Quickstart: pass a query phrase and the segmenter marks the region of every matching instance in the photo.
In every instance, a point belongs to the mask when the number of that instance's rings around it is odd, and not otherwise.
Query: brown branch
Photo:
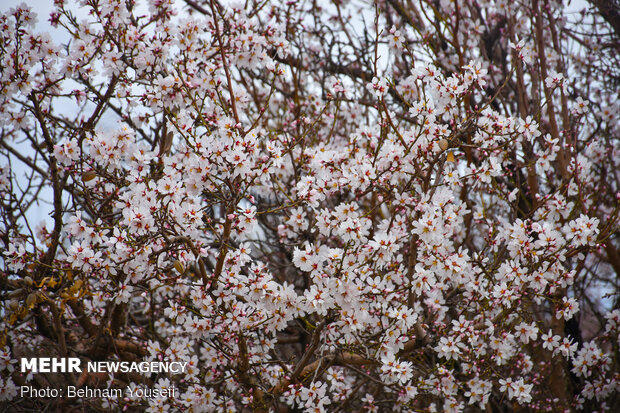
[[[309,345],[301,359],[297,365],[291,376],[292,382],[296,381],[299,376],[307,365],[309,360],[314,354],[320,343],[320,335],[326,324],[323,320],[316,328],[313,333],[310,345]]]
[[[35,281],[46,271],[46,267],[50,265],[56,253],[60,239],[60,233],[63,225],[62,220],[63,211],[62,202],[62,193],[66,177],[60,182],[59,170],[54,157],[50,157],[49,161],[50,175],[53,191],[53,213],[54,225],[50,239],[50,245],[47,251],[41,260],[42,264],[39,267],[35,277]],[[38,101],[34,93],[31,93],[29,97],[33,104],[33,110],[36,118],[39,123],[45,142],[47,149],[51,155],[54,151],[54,143],[46,123]]]
[[[201,14],[208,15],[209,13],[207,10],[194,1],[192,0],[185,0],[185,3],[191,7],[192,8],[201,13]]]
[[[77,300],[69,300],[68,303],[71,309],[76,317],[76,319],[85,332],[90,336],[94,336],[97,332],[97,327],[93,324],[85,313],[83,304]]]
[[[67,356],[67,347],[66,345],[64,329],[61,322],[62,315],[59,310],[52,298],[46,297],[47,304],[49,305],[52,315],[55,332],[57,339],[59,347],[59,352],[61,357]]]
[[[248,372],[250,368],[249,357],[246,339],[244,335],[240,333],[238,342],[239,352],[239,362],[237,368],[237,377],[242,384],[250,391],[254,399],[253,402],[253,411],[260,413],[267,412],[268,410],[264,397],[264,393],[260,387],[258,382],[255,377],[250,376]]]
[[[620,37],[620,6],[617,1],[605,0],[587,0],[597,8],[600,14],[610,25],[615,33],[616,37]]]
[[[535,26],[537,46],[537,52],[540,64],[540,68],[541,80],[546,101],[547,114],[551,130],[551,136],[560,141],[560,135],[558,125],[556,119],[552,93],[546,83],[546,79],[548,75],[548,68],[544,45],[545,38],[543,28],[543,18],[541,8],[538,0],[533,0],[533,9],[536,14]],[[566,177],[568,165],[567,157],[563,146],[561,143],[558,158],[561,176]]]
[[[240,123],[239,117],[236,106],[236,100],[233,88],[230,72],[227,61],[221,34],[220,31],[217,17],[216,8],[214,0],[210,0],[210,4],[213,14],[213,21],[220,52],[222,63],[226,76],[228,89],[230,96],[231,105],[235,121],[237,125]]]
[[[225,222],[224,225],[224,231],[221,238],[220,243],[220,251],[217,259],[212,282],[214,286],[216,285],[222,272],[226,256],[228,249],[228,243],[230,236],[232,225],[232,220],[228,217],[233,211],[234,202],[231,201],[231,206],[227,209]]]
[[[208,278],[205,266],[202,260],[201,255],[199,251],[194,244],[192,240],[185,236],[177,236],[173,241],[179,241],[184,243],[188,245],[195,256],[198,262],[199,267],[203,284],[206,288]]]

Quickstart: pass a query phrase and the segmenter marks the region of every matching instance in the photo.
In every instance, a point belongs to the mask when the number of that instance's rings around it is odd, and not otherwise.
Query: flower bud
[[[160,157],[170,152],[172,146],[174,135],[172,131],[171,131],[166,134],[166,135],[161,138],[160,137],[159,148],[159,152],[158,156]]]
[[[185,269],[183,265],[180,260],[175,260],[174,263],[174,268],[181,274],[185,272]]]
[[[89,181],[95,178],[96,178],[97,174],[96,171],[92,170],[91,170],[84,172],[82,175],[82,181],[85,182]]]
[[[14,290],[9,293],[9,297],[13,298],[15,297],[19,297],[23,295],[24,291],[24,290],[20,288],[15,290]]]
[[[36,304],[38,296],[36,292],[33,292],[28,295],[26,299],[26,307],[29,308],[33,307]]]
[[[448,148],[448,141],[444,138],[443,138],[439,140],[439,146],[443,152],[444,151]]]

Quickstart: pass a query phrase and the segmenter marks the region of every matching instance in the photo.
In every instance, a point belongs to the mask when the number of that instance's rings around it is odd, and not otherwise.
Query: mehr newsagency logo
[[[81,359],[73,357],[62,358],[48,357],[39,357],[37,358],[21,358],[20,368],[22,373],[31,374],[52,373],[136,373],[147,376],[153,374],[163,373],[178,374],[185,373],[189,362],[175,361],[142,361],[138,362],[120,361],[89,361],[84,365]],[[55,398],[60,397],[77,398],[119,398],[123,397],[140,398],[160,398],[177,397],[179,391],[175,386],[164,387],[128,386],[124,389],[120,388],[79,387],[71,385],[64,388],[39,388],[23,384],[20,389],[20,397],[28,397]]]
[[[86,371],[90,373],[137,373],[148,375],[155,373],[168,373],[177,374],[184,373],[188,362],[145,361],[139,362],[117,361],[87,361]],[[44,357],[40,358],[21,358],[21,373],[62,373],[83,372],[80,358],[57,358]]]

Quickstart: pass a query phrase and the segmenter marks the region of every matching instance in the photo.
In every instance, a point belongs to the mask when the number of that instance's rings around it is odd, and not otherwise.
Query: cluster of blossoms
[[[215,1],[151,1],[148,8],[133,1],[107,0],[80,3],[88,18],[77,20],[65,1],[58,0],[51,16],[52,25],[73,35],[65,46],[36,31],[34,15],[24,4],[0,16],[0,119],[2,130],[0,172],[1,216],[0,401],[19,411],[62,406],[156,412],[267,411],[512,411],[517,405],[537,411],[603,410],[618,402],[620,326],[615,278],[618,274],[620,121],[597,106],[611,107],[613,91],[587,88],[571,73],[610,73],[581,59],[563,59],[570,25],[555,2],[530,7],[504,2],[420,2],[419,9],[397,1],[370,3],[358,11],[355,4],[270,1],[229,6]],[[23,374],[14,367],[20,358],[35,355],[101,360],[188,362],[182,375],[51,375],[48,384],[36,374]],[[178,388],[176,397],[61,400],[19,398],[19,386],[61,386],[76,382],[102,388]],[[32,206],[46,199],[51,219],[32,230]],[[27,142],[32,156],[20,152]],[[603,290],[613,299],[598,300]]]

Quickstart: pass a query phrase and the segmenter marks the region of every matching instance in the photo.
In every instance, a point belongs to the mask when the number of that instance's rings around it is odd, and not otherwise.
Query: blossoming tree
[[[618,13],[611,2],[597,1],[580,13],[568,14],[560,1],[544,0],[521,2],[470,0],[293,1],[251,0],[236,3],[212,0],[158,1],[82,0],[77,5],[57,0],[49,21],[70,40],[62,44],[34,27],[38,17],[25,4],[0,15],[1,218],[0,403],[9,411],[59,411],[76,407],[92,411],[210,411],[309,412],[386,411],[417,412],[602,411],[618,406],[620,305],[618,294],[620,267],[619,210],[620,184]],[[80,358],[85,361],[188,361],[184,374],[22,374],[19,358],[39,356]],[[178,388],[175,398],[20,398],[20,386],[61,388],[65,386]],[[44,222],[33,222],[36,210],[51,213]]]

